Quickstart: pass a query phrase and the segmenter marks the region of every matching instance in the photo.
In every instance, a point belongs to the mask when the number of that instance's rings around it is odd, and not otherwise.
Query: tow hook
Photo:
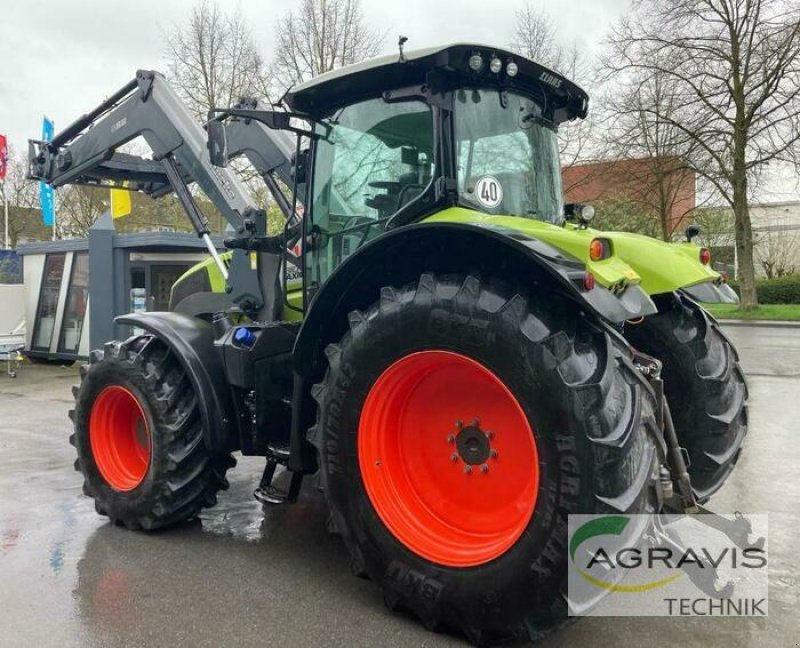
[[[697,557],[692,561],[681,562],[680,568],[687,575],[694,585],[711,598],[724,599],[731,598],[734,592],[734,585],[730,580],[722,588],[717,588],[716,583],[718,579],[717,568],[704,558]],[[673,553],[679,555],[685,554],[687,550],[683,545],[678,534],[668,528],[668,522],[663,519],[663,515],[658,515],[652,527],[652,534],[647,538],[650,546],[668,549]],[[698,516],[698,520],[704,516]]]
[[[765,546],[765,537],[760,537],[754,540],[749,540],[752,533],[752,525],[748,519],[739,511],[735,511],[733,520],[721,516],[707,509],[702,506],[698,505],[700,515],[696,518],[702,523],[724,534],[738,547],[742,549],[752,548],[761,549]]]

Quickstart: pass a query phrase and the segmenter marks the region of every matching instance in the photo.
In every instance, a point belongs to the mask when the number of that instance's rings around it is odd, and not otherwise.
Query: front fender
[[[353,310],[367,308],[378,299],[380,289],[385,286],[397,286],[416,281],[424,271],[439,274],[470,273],[518,284],[527,284],[533,290],[557,290],[569,296],[582,307],[599,317],[615,323],[657,312],[655,305],[638,285],[629,285],[615,293],[598,285],[587,291],[582,288],[587,265],[567,253],[524,233],[495,225],[442,222],[428,222],[403,227],[386,233],[363,247],[338,267],[321,287],[311,302],[294,347],[294,369],[302,376],[316,376],[321,369],[319,363],[326,345],[341,338],[347,327],[347,316]]]
[[[212,326],[206,321],[178,313],[164,312],[147,312],[124,315],[116,318],[116,323],[141,328],[162,340],[178,356],[194,387],[202,419],[204,440],[211,451],[234,450],[238,436],[231,422],[235,420],[230,391],[225,379],[225,371],[219,354],[214,346],[214,336]]]

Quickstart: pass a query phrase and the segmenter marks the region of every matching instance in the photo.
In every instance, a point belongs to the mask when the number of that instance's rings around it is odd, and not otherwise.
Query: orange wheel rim
[[[514,545],[529,524],[537,499],[539,475],[537,452],[533,431],[517,399],[496,375],[479,362],[450,351],[425,351],[406,355],[387,368],[370,389],[363,408],[358,431],[358,455],[362,479],[369,498],[383,523],[406,548],[432,562],[453,567],[477,566],[499,557]]]
[[[150,432],[143,408],[132,392],[120,385],[113,385],[103,389],[98,395],[91,409],[89,425],[90,444],[95,463],[101,475],[112,488],[119,491],[131,491],[141,484],[148,470],[151,456],[151,439]]]

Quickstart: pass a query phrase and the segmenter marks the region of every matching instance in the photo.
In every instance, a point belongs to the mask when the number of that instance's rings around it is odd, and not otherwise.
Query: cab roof
[[[433,72],[439,82],[451,87],[466,86],[496,86],[506,89],[515,89],[543,97],[550,119],[556,123],[585,117],[588,109],[588,95],[584,90],[561,75],[522,56],[501,48],[481,44],[457,43],[409,51],[401,61],[398,53],[371,59],[325,73],[294,87],[285,95],[284,100],[291,110],[319,118],[339,107],[377,96],[388,90],[429,83]],[[478,53],[483,59],[482,69],[475,73],[469,66],[469,58]],[[502,61],[502,69],[497,75],[488,69],[489,61],[496,57]],[[512,77],[506,73],[508,63],[513,61],[517,66],[517,74]]]

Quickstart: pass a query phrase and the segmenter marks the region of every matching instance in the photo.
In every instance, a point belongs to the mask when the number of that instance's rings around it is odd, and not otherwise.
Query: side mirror
[[[207,124],[207,135],[208,139],[207,144],[212,165],[223,168],[227,166],[228,158],[228,149],[225,125],[223,122],[216,120],[210,120]]]
[[[307,174],[307,165],[309,154],[309,149],[304,149],[299,152],[299,156],[293,154],[291,160],[291,171],[292,177],[298,185],[304,184],[306,182]]]
[[[685,229],[685,234],[687,242],[691,243],[694,238],[700,234],[700,227],[696,224],[691,224]]]

